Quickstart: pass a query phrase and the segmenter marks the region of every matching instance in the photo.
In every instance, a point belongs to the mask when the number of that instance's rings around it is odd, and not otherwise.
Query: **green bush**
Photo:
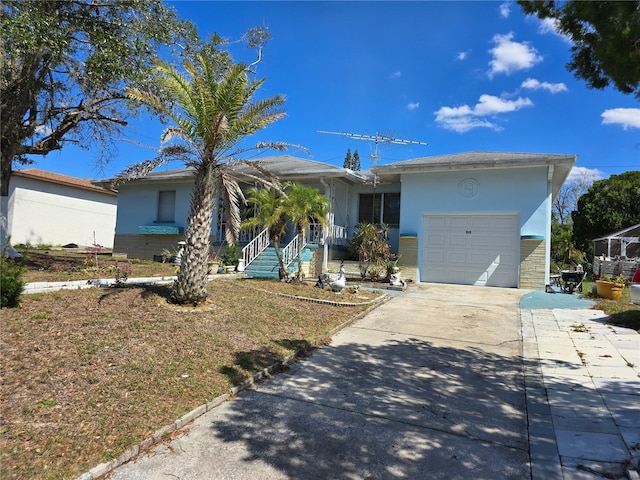
[[[222,255],[223,263],[228,266],[237,266],[238,262],[242,255],[241,249],[235,244],[228,244],[224,255]]]
[[[19,303],[20,296],[24,289],[25,283],[22,278],[25,269],[17,260],[6,258],[0,255],[0,307],[16,307]]]

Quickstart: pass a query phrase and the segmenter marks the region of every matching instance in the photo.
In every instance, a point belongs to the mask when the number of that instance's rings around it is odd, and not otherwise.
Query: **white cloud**
[[[636,108],[615,108],[606,110],[601,115],[602,119],[602,124],[618,124],[622,126],[625,131],[632,128],[640,128],[640,109]]]
[[[515,100],[510,100],[486,94],[480,96],[478,103],[473,108],[467,105],[463,105],[458,107],[443,107],[435,112],[436,118],[436,122],[445,128],[456,132],[463,133],[475,128],[490,128],[497,131],[503,130],[500,126],[485,117],[493,117],[499,114],[513,112],[525,107],[534,105],[530,99],[520,97]]]
[[[468,56],[468,52],[459,52],[456,58],[459,60],[464,60]]]
[[[571,38],[560,31],[560,25],[558,19],[548,18],[543,19],[539,19],[538,33],[543,35],[546,34],[552,34],[562,39],[567,43],[572,44]]]
[[[520,97],[516,100],[507,100],[491,95],[484,94],[480,96],[479,102],[474,109],[474,114],[483,116],[515,111],[525,106],[529,106],[533,105],[530,99]]]
[[[410,110],[414,110],[418,109],[420,105],[419,102],[410,102],[407,106],[408,109]]]
[[[603,174],[600,170],[574,166],[568,176],[565,183],[584,183],[590,185],[595,181],[604,178]]]
[[[542,61],[542,57],[538,54],[537,50],[525,42],[513,42],[513,32],[505,35],[495,35],[493,39],[495,46],[490,51],[493,57],[490,63],[490,67],[489,76],[492,77],[499,73],[510,74],[516,71],[532,68],[535,64]]]
[[[403,74],[399,71],[397,71],[390,74],[390,78],[392,79],[396,79],[401,77],[402,75]]]
[[[508,18],[510,14],[510,3],[505,1],[499,7],[500,16],[503,18]]]
[[[562,34],[560,33],[558,20],[553,18],[545,18],[539,20],[538,33],[543,34],[549,34],[549,33],[561,36]]]
[[[541,82],[537,80],[532,78],[528,78],[521,84],[521,88],[536,90],[542,89],[547,90],[553,94],[565,91],[568,91],[568,89],[564,83],[556,83],[554,84],[546,82]]]

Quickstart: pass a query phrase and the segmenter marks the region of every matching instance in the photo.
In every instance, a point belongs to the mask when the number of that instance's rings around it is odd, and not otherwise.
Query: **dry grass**
[[[334,328],[359,315],[365,306],[336,306],[306,302],[274,295],[269,290],[296,295],[324,297],[335,300],[364,302],[377,295],[369,292],[338,295],[306,285],[288,285],[277,282],[219,280],[210,283],[210,303],[198,308],[178,308],[167,303],[168,287],[81,290],[23,296],[21,308],[2,310],[0,325],[2,363],[0,405],[2,412],[0,450],[0,477],[4,479],[51,479],[74,478],[90,468],[121,453],[194,408],[226,392],[241,381],[302,347],[313,345]]]
[[[624,289],[620,298],[615,300],[610,300],[598,297],[597,295],[591,293],[594,283],[588,280],[584,285],[583,291],[585,292],[585,296],[597,302],[595,308],[603,311],[610,317],[608,323],[632,329],[636,331],[640,334],[640,305],[635,305],[630,302],[630,288],[627,284]]]
[[[96,255],[90,252],[64,249],[59,250],[49,249],[17,249],[23,256],[21,262],[28,269],[23,277],[25,282],[85,280],[99,278],[114,278],[116,273],[125,274],[129,277],[167,276],[174,275],[176,267],[170,264],[135,259],[127,260],[119,260],[107,254]]]

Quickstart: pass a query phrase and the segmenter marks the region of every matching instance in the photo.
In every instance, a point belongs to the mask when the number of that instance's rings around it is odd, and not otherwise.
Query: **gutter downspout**
[[[328,244],[327,240],[328,234],[328,224],[330,220],[333,205],[332,198],[331,187],[327,182],[325,177],[321,175],[320,180],[321,184],[325,187],[325,197],[327,198],[329,206],[329,210],[325,217],[325,224],[323,228],[323,236],[322,240],[323,246],[323,257],[322,272],[324,273],[328,271]]]

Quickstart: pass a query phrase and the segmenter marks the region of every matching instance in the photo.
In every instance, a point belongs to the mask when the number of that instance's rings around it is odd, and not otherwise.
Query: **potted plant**
[[[223,262],[228,272],[235,271],[236,267],[241,256],[241,251],[237,245],[233,244],[228,244],[225,254],[222,256]]]
[[[616,300],[621,296],[626,282],[626,278],[622,276],[613,279],[609,276],[606,276],[601,279],[596,280],[597,292],[598,296],[608,299],[612,300]]]
[[[211,274],[216,274],[219,272],[220,264],[221,266],[223,262],[222,260],[219,256],[215,255],[209,258],[208,263],[208,273]]]
[[[209,248],[208,265],[208,274],[214,274],[221,273],[223,270],[224,263],[223,259],[220,255],[222,244],[216,248],[210,244]]]

